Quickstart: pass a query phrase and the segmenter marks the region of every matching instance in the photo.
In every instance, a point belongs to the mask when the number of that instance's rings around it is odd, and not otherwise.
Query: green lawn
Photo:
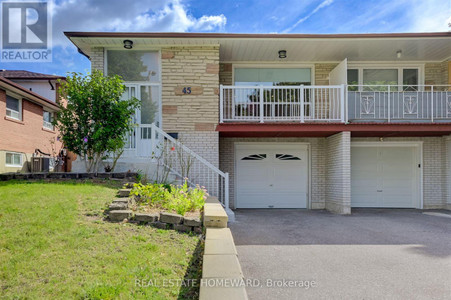
[[[200,239],[198,236],[131,224],[108,223],[102,220],[104,207],[114,198],[118,186],[111,181],[100,184],[67,182],[63,183],[27,182],[0,182],[0,298],[29,299],[45,298],[50,299],[117,299],[196,299],[199,289],[173,286],[162,281],[166,279],[176,280],[186,278],[192,279],[200,277],[199,261],[201,253]],[[141,285],[143,281],[155,285],[137,286],[137,279]]]

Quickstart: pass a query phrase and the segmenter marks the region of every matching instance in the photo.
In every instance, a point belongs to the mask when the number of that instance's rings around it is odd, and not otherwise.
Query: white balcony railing
[[[268,122],[340,122],[344,123],[349,122],[365,121],[374,122],[380,121],[387,122],[426,122],[451,121],[451,85],[427,85],[405,86],[381,85],[346,85],[324,86],[225,86],[220,85],[220,122],[239,122],[246,121],[263,123]]]
[[[306,122],[310,121],[345,122],[345,108],[344,104],[345,96],[345,85],[328,86],[226,86],[220,85],[220,122],[235,121],[255,121],[259,122],[288,121]]]
[[[350,121],[358,120],[371,121],[378,121],[378,120],[390,122],[411,121],[428,121],[432,122],[442,120],[451,120],[451,86],[447,85],[423,85],[417,86],[369,85],[359,86],[348,86],[348,117]]]

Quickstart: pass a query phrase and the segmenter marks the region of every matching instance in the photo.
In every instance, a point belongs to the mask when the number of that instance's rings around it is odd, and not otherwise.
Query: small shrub
[[[137,203],[142,204],[146,204],[151,206],[155,206],[159,205],[162,200],[163,200],[166,189],[163,185],[159,184],[149,184],[145,185],[141,183],[136,183],[133,187],[130,194],[136,196]]]
[[[130,194],[135,196],[138,204],[141,205],[147,205],[152,208],[159,208],[164,210],[176,212],[177,213],[183,215],[190,211],[194,211],[201,210],[204,206],[207,195],[206,190],[198,186],[195,188],[190,188],[186,179],[184,184],[180,186],[169,185],[165,184],[150,184],[144,185],[140,183],[135,184]]]

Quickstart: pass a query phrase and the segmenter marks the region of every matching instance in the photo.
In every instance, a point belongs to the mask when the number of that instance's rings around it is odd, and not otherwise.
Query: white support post
[[[259,98],[260,110],[259,108],[260,116],[260,123],[263,123],[264,121],[264,99],[263,90],[263,86],[260,86],[260,94]]]
[[[431,86],[431,121],[433,124],[434,120],[434,88],[435,87]]]
[[[154,158],[156,146],[156,131],[155,127],[156,127],[155,123],[152,123],[150,128],[151,130],[151,159],[153,160]]]
[[[391,117],[391,100],[390,91],[391,93],[390,89],[390,85],[388,85],[388,101],[387,99],[388,105],[388,123],[390,123]]]
[[[304,87],[303,83],[300,87],[300,122],[303,123],[305,122],[304,117],[304,111],[305,105],[304,100],[305,102],[304,95]]]
[[[349,112],[349,103],[348,96],[349,92],[348,89],[348,85],[345,85],[345,123],[348,124]]]
[[[223,123],[224,115],[224,104],[223,100],[224,102],[223,91],[223,86],[221,83],[220,88],[220,92],[219,90],[220,96],[220,123]]]
[[[224,178],[224,201],[225,209],[228,210],[229,208],[229,173],[226,172]]]
[[[340,92],[341,114],[341,121],[344,122],[345,122],[345,85],[343,84],[341,84]]]

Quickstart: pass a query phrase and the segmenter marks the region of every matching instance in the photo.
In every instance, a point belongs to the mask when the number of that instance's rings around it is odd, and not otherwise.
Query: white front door
[[[421,163],[419,157],[419,147],[406,145],[386,146],[381,144],[372,146],[353,146],[351,152],[351,203],[352,207],[371,207],[404,208],[420,208],[420,179],[419,164]]]
[[[307,145],[297,144],[238,144],[235,149],[236,167],[236,208],[307,208],[308,190],[308,149]]]
[[[124,150],[124,156],[139,157],[151,157],[151,133],[150,126],[153,122],[159,127],[161,122],[160,103],[159,99],[160,97],[160,92],[158,84],[131,84],[127,83],[125,91],[121,99],[128,99],[135,97],[141,101],[141,107],[137,109],[132,121],[133,123],[137,124],[137,127],[127,135]]]

